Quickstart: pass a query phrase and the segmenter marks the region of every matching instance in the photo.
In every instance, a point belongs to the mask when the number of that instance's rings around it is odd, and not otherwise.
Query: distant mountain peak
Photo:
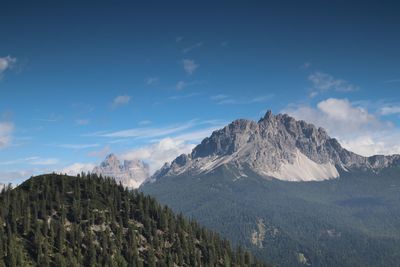
[[[115,154],[111,153],[106,156],[105,161],[111,161],[118,160],[117,156]]]
[[[115,178],[117,182],[120,182],[124,185],[131,188],[137,188],[150,176],[150,172],[148,164],[142,161],[137,159],[131,160],[124,160],[122,163],[115,154],[110,154],[106,156],[105,160],[100,163],[100,165],[94,168],[92,172],[99,175],[111,177]]]
[[[257,122],[244,119],[238,119],[221,129],[213,132],[210,137],[205,138],[189,155],[182,155],[176,158],[168,167],[164,166],[162,172],[157,172],[154,177],[187,174],[197,174],[210,172],[222,165],[229,165],[239,169],[250,169],[262,176],[291,181],[316,181],[338,178],[340,169],[345,170],[352,168],[359,168],[378,169],[400,162],[400,156],[383,156],[365,157],[358,155],[343,148],[336,139],[330,137],[323,128],[318,128],[314,125],[301,120],[297,120],[286,114],[273,114],[269,109],[263,117]]]

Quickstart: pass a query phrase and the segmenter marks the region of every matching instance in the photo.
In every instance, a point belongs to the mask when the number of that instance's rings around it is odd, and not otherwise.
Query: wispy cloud
[[[33,119],[37,121],[53,123],[61,121],[63,117],[61,115],[53,114],[55,113],[51,114],[48,117]]]
[[[218,121],[218,123],[213,124],[213,126],[188,132],[186,133],[180,134],[174,137],[172,137],[176,140],[184,142],[189,142],[198,144],[199,143],[205,138],[211,135],[213,131],[223,128],[227,123],[225,122]]]
[[[157,77],[151,77],[147,78],[145,82],[146,82],[146,85],[153,86],[158,84],[159,82],[159,78]]]
[[[389,115],[400,114],[400,106],[384,106],[379,109],[380,114],[383,115]]]
[[[242,105],[250,104],[267,102],[273,98],[273,94],[264,95],[258,96],[251,98],[244,98],[236,99],[228,95],[222,94],[218,94],[220,95],[215,95],[210,97],[211,100],[220,105],[226,105],[228,104],[235,105],[233,104]]]
[[[189,153],[193,147],[197,144],[204,138],[208,136],[215,130],[223,127],[226,123],[219,120],[206,120],[202,121],[194,119],[190,121],[158,128],[153,127],[128,129],[120,131],[97,134],[98,137],[110,138],[118,141],[127,140],[134,138],[138,138],[147,139],[144,145],[131,149],[127,150],[120,155],[122,159],[139,159],[144,160],[149,163],[151,170],[154,171],[161,167],[164,163],[172,160],[177,156],[183,153]]]
[[[12,160],[0,162],[0,165],[12,165],[19,164],[23,163],[31,165],[53,165],[59,163],[59,159],[55,158],[43,158],[36,156],[31,156],[33,157],[29,157]]]
[[[120,95],[116,97],[115,97],[112,102],[111,105],[112,108],[116,108],[121,106],[126,105],[130,102],[131,98],[129,95]]]
[[[271,94],[267,95],[259,96],[255,97],[249,101],[250,105],[252,103],[260,103],[265,102],[270,100],[273,96],[274,95]]]
[[[12,134],[14,130],[14,124],[10,122],[0,122],[0,149],[4,148],[10,145],[12,141]]]
[[[209,98],[212,100],[217,101],[221,101],[221,100],[229,98],[229,95],[223,94],[217,94],[219,95],[214,95]]]
[[[110,150],[110,147],[111,146],[107,145],[102,148],[103,149],[91,151],[88,154],[89,157],[96,157],[103,158],[108,154]]]
[[[143,120],[138,123],[140,125],[147,125],[153,123],[149,120]]]
[[[60,162],[59,159],[55,158],[39,158],[30,162],[29,163],[29,164],[34,165],[54,165],[59,163]]]
[[[82,125],[80,126],[84,125],[88,125],[90,122],[90,120],[88,119],[78,119],[74,122],[78,125]]]
[[[181,124],[177,124],[165,127],[157,128],[150,127],[142,128],[136,128],[124,130],[113,132],[102,133],[98,134],[93,134],[96,136],[114,138],[151,138],[169,135],[186,130],[196,125],[196,120],[192,120]]]
[[[169,100],[179,100],[189,98],[196,96],[198,96],[202,94],[198,92],[195,92],[193,93],[182,95],[176,95],[168,97]]]
[[[391,80],[387,80],[382,83],[392,84],[390,83],[396,83],[400,82],[400,79],[389,79]]]
[[[317,71],[315,72],[314,72],[308,76],[308,80],[312,83],[312,89],[310,96],[313,97],[319,94],[324,92],[331,91],[346,92],[355,91],[359,89],[359,87],[352,84],[347,81],[342,79],[338,79],[329,74],[318,71]]]
[[[187,86],[186,82],[182,81],[178,81],[176,85],[176,89],[178,90],[182,90],[183,89]]]
[[[91,104],[80,102],[75,103],[71,104],[71,106],[78,115],[81,115],[90,113],[94,111],[96,109]]]
[[[193,50],[194,49],[198,48],[204,45],[203,44],[202,42],[197,42],[199,43],[196,43],[190,46],[183,49],[182,48],[182,52],[186,54],[187,53]]]
[[[0,79],[1,79],[6,71],[12,68],[13,68],[17,61],[17,59],[13,57],[9,56],[5,56],[7,57],[0,57]]]
[[[183,41],[184,37],[180,36],[179,36],[175,38],[175,41],[178,43],[182,41]]]
[[[95,143],[93,144],[56,144],[52,146],[54,146],[62,148],[78,150],[90,148],[99,147],[100,145]]]
[[[307,69],[311,67],[311,63],[310,62],[306,62],[304,63],[299,67],[302,69]]]
[[[173,137],[195,131],[207,129],[209,127],[213,128],[221,126],[221,121],[217,120],[204,120],[202,121],[195,119],[189,121],[165,126],[166,127],[141,127],[123,130],[110,132],[106,132],[104,131],[87,134],[84,136],[90,137],[97,136],[95,137],[111,138],[119,141],[125,138],[133,138],[153,140],[157,139],[161,139],[165,137]]]
[[[186,73],[190,75],[191,75],[198,69],[199,65],[194,62],[194,60],[188,59],[183,59],[182,61],[183,67]]]

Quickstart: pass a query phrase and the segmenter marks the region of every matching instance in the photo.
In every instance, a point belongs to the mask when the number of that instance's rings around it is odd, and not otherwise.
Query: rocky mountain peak
[[[117,182],[120,182],[124,185],[131,188],[136,188],[140,186],[140,184],[150,176],[150,172],[148,164],[142,161],[137,159],[131,160],[124,160],[121,164],[121,162],[115,154],[110,154],[106,156],[105,160],[101,162],[99,166],[98,166],[93,169],[93,173],[101,175],[115,178]]]
[[[116,155],[114,154],[108,154],[105,159],[101,164],[102,167],[118,167],[120,166],[120,162]]]
[[[182,155],[176,158],[167,169],[163,168],[162,175],[176,175],[188,172],[193,173],[209,172],[222,165],[231,165],[241,169],[249,168],[261,175],[286,180],[300,181],[332,179],[339,176],[338,169],[347,170],[351,168],[364,168],[377,169],[389,166],[399,160],[399,156],[364,157],[343,149],[336,139],[330,137],[323,128],[318,128],[314,125],[301,120],[297,120],[286,114],[280,114],[274,115],[270,110],[257,122],[244,119],[238,119],[221,129],[213,132],[211,136],[206,138],[188,155]]]

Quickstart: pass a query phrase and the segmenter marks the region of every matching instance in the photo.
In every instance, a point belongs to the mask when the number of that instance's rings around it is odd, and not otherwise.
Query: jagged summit
[[[229,165],[241,170],[249,168],[262,176],[292,181],[310,181],[331,179],[339,177],[339,169],[347,170],[353,168],[368,168],[377,169],[400,163],[400,155],[364,157],[344,149],[335,138],[331,138],[323,128],[318,128],[304,121],[298,121],[286,114],[280,114],[274,115],[270,110],[257,122],[244,119],[237,119],[222,129],[214,131],[211,136],[206,138],[188,155],[180,155],[170,164],[165,166],[154,175],[155,179],[162,176],[178,175],[186,173],[196,174],[209,172],[222,165]]]
[[[140,160],[124,160],[122,163],[115,154],[110,154],[106,156],[104,161],[98,166],[93,169],[93,173],[100,174],[104,176],[114,177],[118,182],[121,181],[123,185],[132,188],[138,188],[144,180],[145,180],[150,176],[150,172],[148,164]]]

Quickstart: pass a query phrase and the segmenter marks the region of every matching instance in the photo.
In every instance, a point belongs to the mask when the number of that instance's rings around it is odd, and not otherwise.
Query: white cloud
[[[122,159],[139,159],[148,163],[152,172],[158,170],[165,162],[169,162],[171,161],[181,154],[187,154],[203,139],[211,134],[214,130],[222,128],[227,123],[217,120],[210,120],[196,123],[193,121],[177,126],[167,127],[159,129],[145,130],[149,132],[145,137],[154,137],[149,144],[136,148],[125,151],[119,155]],[[190,128],[199,125],[207,125],[207,127],[188,130]],[[134,132],[133,136],[137,136],[138,132]]]
[[[194,60],[188,59],[184,59],[182,62],[184,70],[186,70],[184,71],[190,75],[194,73],[199,66],[199,65],[194,62]]]
[[[22,182],[31,176],[35,174],[35,170],[20,170],[16,171],[0,171],[0,183],[6,184],[10,183],[14,186]]]
[[[75,175],[79,174],[82,172],[86,173],[88,172],[92,172],[92,171],[96,165],[92,163],[74,163],[70,165],[65,167],[58,171],[58,172],[62,174]]]
[[[5,56],[7,57],[0,57],[0,80],[3,76],[4,72],[13,67],[17,61],[17,59],[10,56]]]
[[[126,159],[140,159],[148,162],[151,170],[153,172],[157,170],[166,162],[170,162],[180,155],[190,153],[192,149],[206,137],[210,136],[212,132],[223,127],[227,123],[217,120],[204,121],[205,124],[213,125],[208,127],[185,132],[178,135],[165,137],[157,140],[153,140],[154,143],[140,147],[135,149],[129,150],[124,153],[122,153],[121,158]]]
[[[281,111],[290,115],[297,119],[301,119],[326,129],[329,135],[338,139],[341,144],[347,149],[359,154],[366,156],[377,154],[389,154],[400,153],[400,146],[398,140],[400,140],[400,129],[396,128],[392,123],[382,120],[376,115],[370,113],[366,108],[357,105],[346,99],[329,98],[318,103],[316,107],[312,107],[308,105],[292,105]]]
[[[0,122],[0,149],[4,148],[10,145],[12,140],[12,135],[14,128],[14,124],[10,122]]]
[[[199,43],[195,43],[194,45],[187,47],[182,50],[182,52],[186,54],[187,53],[193,50],[194,49],[201,47],[203,44],[202,42],[197,42]]]
[[[159,142],[128,151],[122,154],[121,157],[123,159],[140,159],[146,161],[149,165],[152,173],[157,170],[166,162],[169,162],[173,160],[181,154],[187,154],[192,150],[195,145],[190,143],[184,142],[183,140],[179,140],[172,138],[163,138]]]
[[[111,105],[112,108],[116,108],[120,106],[128,104],[130,101],[131,97],[127,95],[122,95],[115,97]]]
[[[312,83],[312,91],[310,94],[311,97],[315,96],[320,93],[333,90],[333,91],[346,92],[355,91],[359,89],[359,87],[352,84],[345,80],[334,78],[332,75],[317,71],[312,73],[312,74],[308,76],[308,80]]]
[[[380,114],[383,115],[389,115],[400,114],[400,106],[386,106],[381,108],[380,109]]]
[[[148,144],[132,149],[126,151],[118,156],[123,159],[140,159],[148,162],[152,171],[154,171],[161,167],[166,162],[170,162],[182,153],[189,153],[193,147],[203,139],[211,134],[215,130],[223,127],[226,123],[219,120],[208,120],[204,121],[192,120],[187,122],[159,128],[154,128],[150,127],[146,128],[137,128],[114,132],[106,133],[102,132],[94,134],[101,137],[116,138],[119,143],[122,138],[143,138],[148,139]],[[90,156],[99,156],[97,153]]]

